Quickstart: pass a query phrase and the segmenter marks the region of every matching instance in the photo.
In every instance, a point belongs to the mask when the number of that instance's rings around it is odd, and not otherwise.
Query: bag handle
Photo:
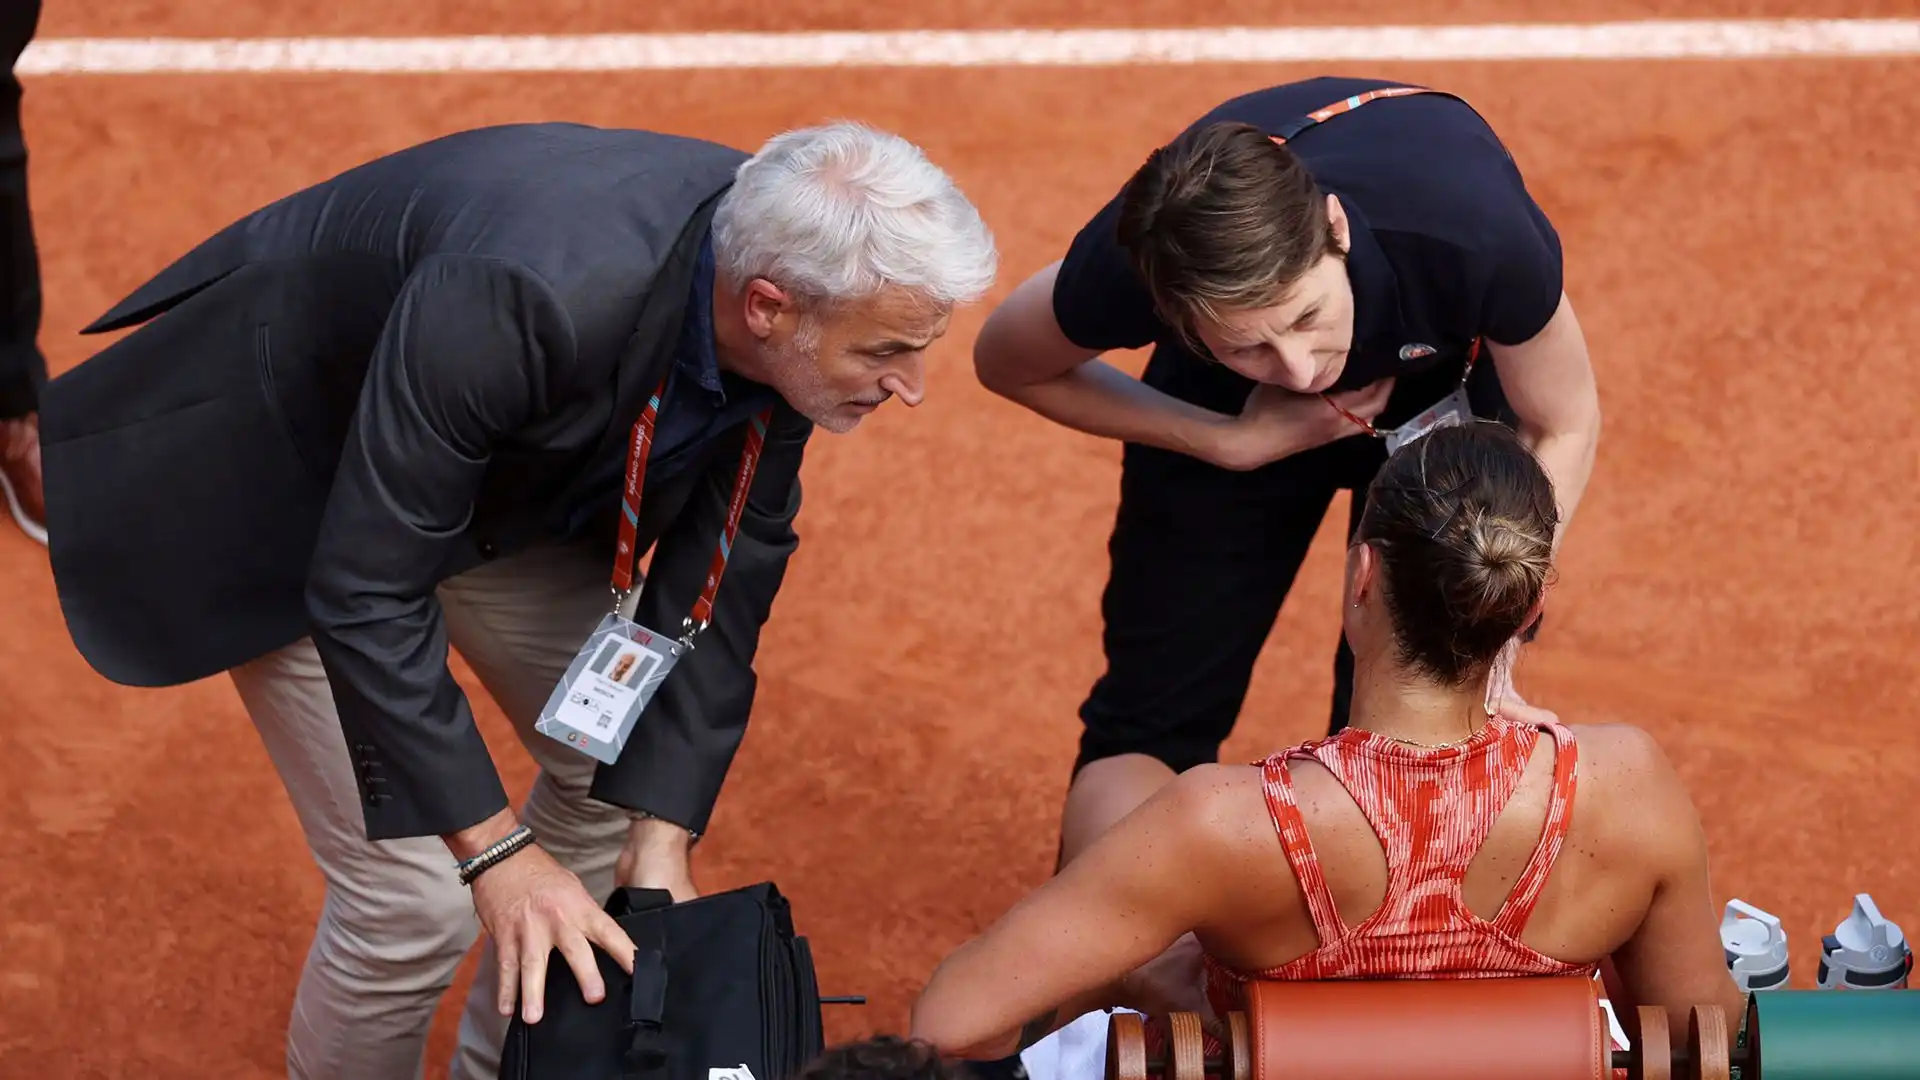
[[[626,928],[635,939],[636,948],[625,1026],[631,1039],[623,1057],[623,1080],[652,1080],[666,1075],[667,1049],[664,1026],[664,1013],[668,983],[663,919],[648,919]],[[616,916],[667,904],[639,906],[618,912],[613,911],[616,901],[622,901],[622,893],[656,894],[671,903],[670,895],[663,890],[617,890],[608,911]],[[629,900],[638,899],[644,903],[649,898],[643,895]]]
[[[673,902],[671,893],[667,890],[635,887],[618,887],[611,893],[605,907],[606,913],[616,919],[629,915],[671,906]]]

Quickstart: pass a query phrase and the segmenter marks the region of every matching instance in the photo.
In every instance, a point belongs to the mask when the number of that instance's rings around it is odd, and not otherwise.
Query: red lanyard
[[[662,394],[666,385],[663,379],[661,387],[652,394],[633,428],[612,581],[616,598],[624,599],[632,587],[637,560],[637,530],[641,492]],[[704,629],[711,621],[715,596],[730,556],[752,479],[757,469],[773,410],[771,406],[751,418],[726,519],[703,588],[686,623],[690,635]]]
[[[1322,392],[1321,397],[1336,411],[1370,435],[1385,439],[1385,434],[1381,432],[1370,422],[1357,416],[1333,401],[1330,395]],[[1467,360],[1460,385],[1464,387],[1471,373],[1481,345],[1481,339],[1476,337],[1470,346]]]
[[[1296,137],[1307,128],[1378,99],[1399,97],[1429,93],[1445,93],[1421,87],[1407,86],[1381,88],[1348,97],[1310,113],[1283,127],[1282,133],[1269,135],[1273,142],[1284,145],[1287,139]]]

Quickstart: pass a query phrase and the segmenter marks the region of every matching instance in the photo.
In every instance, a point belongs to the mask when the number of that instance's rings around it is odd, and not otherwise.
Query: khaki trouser
[[[413,1080],[422,1075],[426,1039],[438,1004],[480,929],[469,891],[457,881],[454,859],[437,836],[371,843],[365,837],[359,790],[324,671],[311,641],[303,640],[231,671],[231,677],[285,786],[326,885],[318,926],[295,994],[287,1045],[288,1072],[292,1080]],[[614,866],[627,828],[624,811],[586,798],[596,762],[532,729],[551,690],[610,604],[609,553],[602,544],[544,548],[482,566],[442,584],[439,594],[451,640],[511,722],[541,770],[520,813],[542,846],[603,902],[612,889]],[[467,1001],[451,1075],[456,1080],[493,1080],[508,1022],[495,1008],[497,972],[489,938]]]

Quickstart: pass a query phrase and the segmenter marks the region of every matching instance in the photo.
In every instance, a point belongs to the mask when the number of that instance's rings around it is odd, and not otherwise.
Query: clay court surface
[[[1381,74],[1460,92],[1501,130],[1566,243],[1569,288],[1591,340],[1606,417],[1600,460],[1565,553],[1545,632],[1520,669],[1522,691],[1572,722],[1633,721],[1656,733],[1691,785],[1712,843],[1716,902],[1736,895],[1781,915],[1793,940],[1794,984],[1810,986],[1820,941],[1863,890],[1911,934],[1920,930],[1918,603],[1920,599],[1920,304],[1920,58],[1718,61],[1300,64],[1108,69],[800,70],[444,76],[224,75],[29,77],[25,117],[46,290],[45,346],[61,371],[104,343],[75,331],[179,253],[236,215],[371,156],[462,127],[541,118],[656,128],[749,146],[781,127],[852,115],[907,133],[956,174],[996,228],[1005,268],[994,298],[1052,258],[1152,145],[1228,94],[1316,73]],[[763,642],[759,706],[695,871],[707,891],[770,878],[793,898],[830,994],[869,994],[870,1006],[830,1010],[830,1039],[903,1028],[912,996],[940,958],[1047,876],[1083,692],[1101,668],[1098,606],[1119,449],[1054,427],[977,387],[967,353],[985,308],[963,312],[933,358],[930,400],[916,411],[890,405],[850,437],[817,437],[807,463],[801,546]],[[44,552],[7,527],[0,542],[0,1076],[240,1078],[282,1076],[286,1011],[322,893],[290,808],[229,683],[222,679],[158,692],[115,687],[89,671],[65,636]],[[1332,9],[1285,2],[1081,4],[960,0],[882,12],[871,0],[822,0],[810,6],[596,0],[338,5],[71,0],[49,3],[40,37],[593,32],[670,30],[1468,21],[1538,17],[1520,0],[1384,0]],[[1338,503],[1269,642],[1228,758],[1247,759],[1323,732],[1337,624]],[[1553,11],[1564,19],[1911,15],[1901,0],[1576,0]],[[512,791],[525,791],[530,762],[478,684],[458,667]],[[429,1075],[445,1068],[458,996],[443,1005]]]

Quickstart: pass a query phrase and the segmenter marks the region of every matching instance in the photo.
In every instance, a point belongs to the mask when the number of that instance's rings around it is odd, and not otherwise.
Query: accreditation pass
[[[608,613],[581,649],[550,696],[535,729],[609,765],[616,761],[644,709],[686,648],[681,642],[646,629],[616,613]]]

